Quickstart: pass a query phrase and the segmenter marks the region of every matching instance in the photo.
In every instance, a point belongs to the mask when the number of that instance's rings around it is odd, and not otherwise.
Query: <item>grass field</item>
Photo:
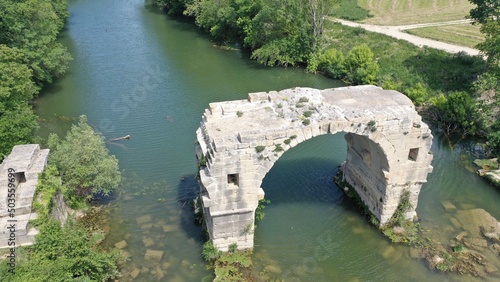
[[[434,27],[429,27],[414,29],[406,30],[408,33],[419,36],[444,42],[475,48],[476,45],[484,41],[484,37],[479,30],[479,26],[474,26],[470,24],[461,24],[459,25],[440,26]]]
[[[369,10],[373,17],[365,20],[363,22],[372,24],[383,25],[402,25],[420,23],[439,22],[464,19],[473,6],[468,0],[358,0],[358,5],[363,8]]]
[[[474,6],[467,0],[358,0],[357,2],[360,7],[370,11],[371,17],[364,20],[362,22],[371,24],[382,25],[403,25],[442,22],[466,19],[465,18]],[[480,32],[478,27],[473,26],[466,24],[461,25],[456,25],[433,27],[428,27],[408,30],[406,32],[419,36],[468,47],[474,47],[485,38]]]
[[[485,64],[481,58],[464,56],[457,54],[450,54],[443,51],[427,48],[420,48],[405,41],[397,40],[381,34],[368,32],[361,28],[353,28],[330,22],[326,22],[325,27],[325,43],[324,50],[334,48],[345,54],[356,45],[366,43],[372,50],[380,66],[379,77],[379,85],[405,93],[420,84],[426,88],[430,97],[452,91],[472,91],[473,83],[476,79],[478,74],[484,71]]]

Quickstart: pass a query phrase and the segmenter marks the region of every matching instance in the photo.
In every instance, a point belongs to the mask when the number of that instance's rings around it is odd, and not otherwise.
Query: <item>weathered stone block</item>
[[[148,237],[147,237],[142,240],[145,247],[149,247],[154,245],[155,243],[153,239]]]
[[[152,221],[152,219],[151,215],[147,214],[149,215],[146,215],[139,217],[136,218],[136,221],[138,225],[143,225]]]
[[[133,279],[137,278],[137,277],[141,272],[142,271],[138,268],[135,268],[130,274],[132,278],[135,278]]]
[[[160,261],[162,258],[164,252],[159,250],[154,250],[148,249],[145,254],[144,258],[146,259],[144,260],[153,260]]]
[[[127,244],[125,240],[123,240],[119,242],[114,244],[115,248],[122,249],[128,246],[127,245]]]

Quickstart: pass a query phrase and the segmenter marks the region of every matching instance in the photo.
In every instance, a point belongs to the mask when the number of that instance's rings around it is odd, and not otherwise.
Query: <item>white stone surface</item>
[[[40,150],[39,144],[15,145],[12,152],[5,158],[0,166],[0,249],[9,247],[8,240],[12,235],[8,227],[15,225],[15,242],[16,246],[33,244],[35,235],[39,232],[34,228],[30,228],[29,224],[29,220],[36,219],[37,214],[31,212],[33,199],[38,180],[38,176],[46,167],[49,149]],[[15,169],[15,194],[13,198],[8,192],[8,186],[9,182],[8,177],[10,168]],[[16,201],[10,203],[14,210],[9,210],[9,199]]]
[[[321,90],[309,88],[297,88],[265,93],[250,93],[248,100],[211,103],[203,115],[200,127],[197,131],[197,156],[199,160],[206,158],[206,166],[200,169],[201,192],[208,231],[215,246],[222,250],[227,250],[230,244],[237,243],[239,249],[253,248],[253,230],[255,210],[264,193],[260,186],[263,179],[274,163],[285,151],[302,142],[319,135],[345,132],[348,146],[346,162],[343,167],[345,179],[354,187],[372,213],[384,224],[392,217],[403,191],[409,190],[411,203],[416,209],[421,185],[426,182],[427,174],[432,171],[430,150],[433,138],[430,130],[416,111],[410,99],[396,91],[386,90],[373,86],[356,86]],[[417,214],[412,210],[406,216],[411,217]],[[309,124],[303,122],[307,119]]]

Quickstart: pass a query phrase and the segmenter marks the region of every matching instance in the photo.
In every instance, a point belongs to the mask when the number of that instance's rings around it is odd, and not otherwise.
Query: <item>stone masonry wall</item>
[[[320,90],[308,88],[287,89],[279,92],[259,93],[250,93],[247,100],[211,103],[203,115],[200,127],[197,131],[197,155],[200,166],[200,183],[202,199],[208,231],[215,246],[222,250],[227,250],[230,244],[237,243],[239,249],[253,248],[253,234],[255,210],[259,200],[264,197],[264,191],[260,186],[264,177],[284,152],[302,142],[319,135],[345,132],[348,146],[347,157],[344,167],[344,177],[356,190],[370,210],[384,225],[396,210],[402,191],[409,190],[413,208],[417,207],[420,188],[432,170],[430,149],[432,142],[432,135],[427,125],[421,119],[410,100],[400,92],[384,90],[372,85]],[[410,218],[416,215],[414,210],[406,214]]]

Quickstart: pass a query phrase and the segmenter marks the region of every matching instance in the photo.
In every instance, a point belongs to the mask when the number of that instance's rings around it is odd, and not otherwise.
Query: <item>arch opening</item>
[[[346,196],[341,188],[334,183],[333,178],[337,172],[339,165],[347,159],[347,144],[345,140],[346,131],[314,137],[297,145],[284,153],[265,176],[261,185],[265,192],[265,198],[272,202],[264,209],[265,215],[263,221],[256,221],[254,259],[256,269],[264,268],[268,265],[278,266],[281,270],[279,277],[298,281],[329,280],[322,273],[344,261],[337,256],[353,258],[357,256],[366,257],[366,245],[362,247],[356,240],[370,241],[371,246],[378,248],[379,240],[371,238],[380,238],[377,234],[377,229],[367,223],[357,204]],[[356,262],[370,260],[366,258],[351,260]]]

